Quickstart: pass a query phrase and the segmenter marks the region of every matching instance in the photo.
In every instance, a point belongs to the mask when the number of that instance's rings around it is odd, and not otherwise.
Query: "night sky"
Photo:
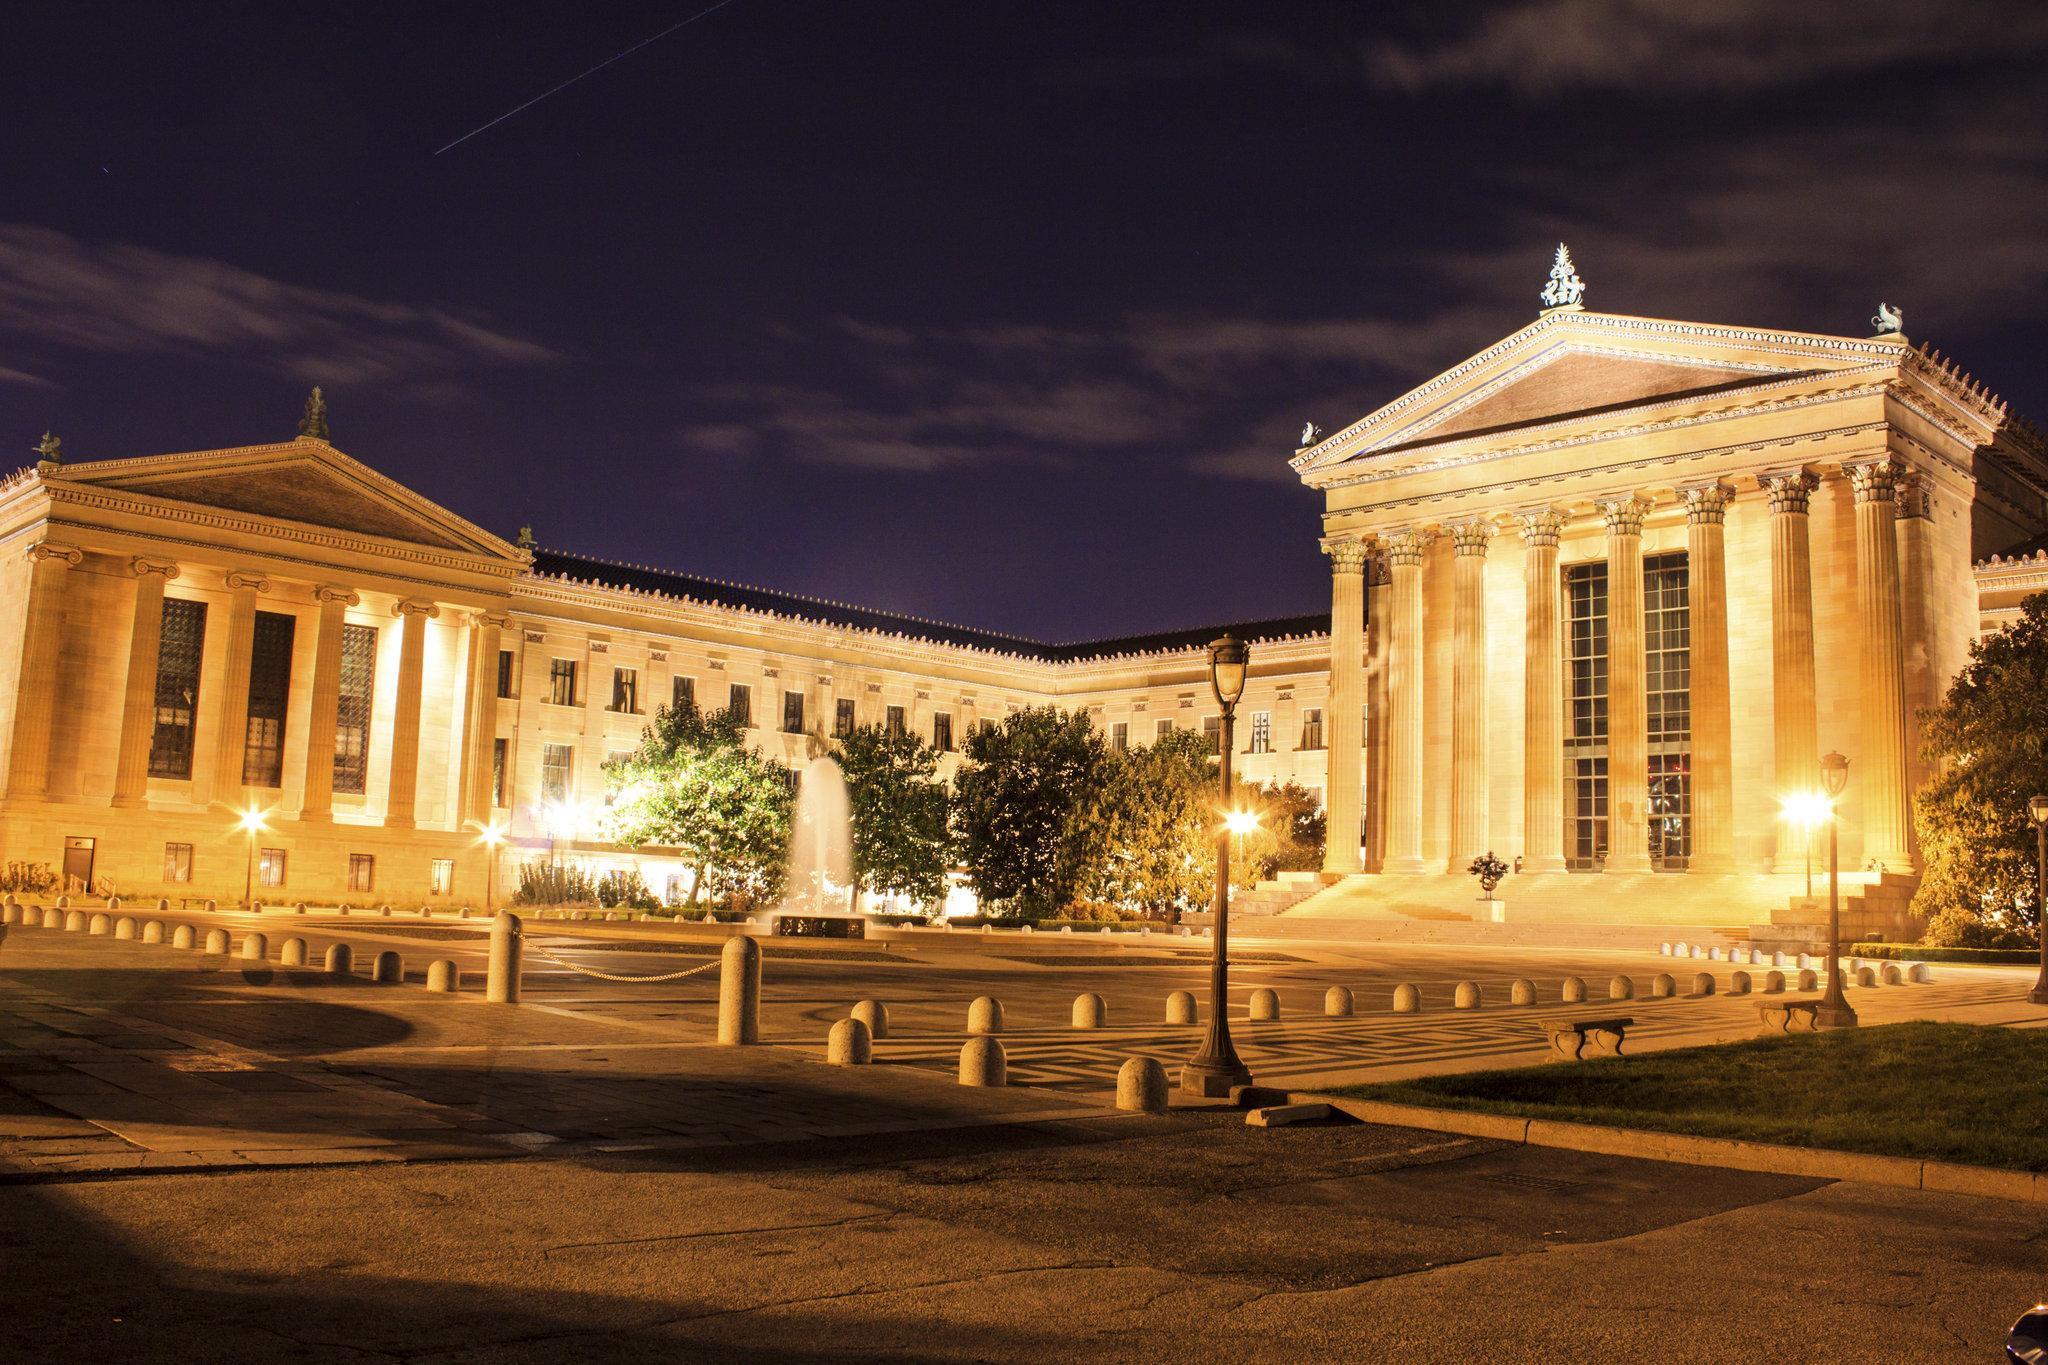
[[[1315,498],[1286,467],[1304,420],[1336,429],[1533,319],[1555,241],[1569,241],[1595,310],[1862,335],[1880,297],[2024,413],[2048,419],[2048,11],[2035,4],[1638,1],[1464,5],[735,1],[440,155],[436,149],[709,3],[8,5],[0,107],[0,444],[21,463],[47,424],[76,460],[251,443],[292,436],[308,385],[327,386],[335,445],[504,536],[531,521],[542,544],[1061,641],[1327,608]]]

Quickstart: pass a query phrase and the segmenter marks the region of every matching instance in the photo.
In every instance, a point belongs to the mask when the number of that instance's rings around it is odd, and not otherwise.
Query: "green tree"
[[[791,784],[785,767],[745,747],[745,722],[732,710],[706,714],[686,705],[660,709],[635,752],[604,767],[611,799],[608,834],[615,843],[636,848],[651,846],[674,849],[693,870],[691,904],[707,889],[720,900],[758,901],[773,896],[781,887],[792,814]]]
[[[1915,910],[1929,918],[1928,942],[1969,946],[2002,946],[2032,941],[2041,908],[2036,904],[2036,841],[2026,813],[2027,800],[2048,785],[2048,594],[2037,594],[2025,600],[2020,618],[1972,647],[1970,662],[1952,683],[1942,703],[1921,713],[1924,756],[1938,771],[1916,801],[1916,818],[1925,870],[1915,898]]]
[[[1248,803],[1261,817],[1257,831],[1245,839],[1244,872],[1251,881],[1270,879],[1281,871],[1317,871],[1323,866],[1326,835],[1326,816],[1318,793],[1291,781],[1284,784],[1270,784],[1247,791]]]
[[[873,893],[902,895],[927,908],[943,902],[952,843],[948,826],[949,797],[945,784],[937,778],[938,752],[918,735],[869,724],[855,729],[837,742],[837,760],[846,782],[851,813],[853,870],[861,886]]]
[[[1083,890],[1088,898],[1140,909],[1162,917],[1205,901],[1213,888],[1219,768],[1202,735],[1178,729],[1148,747],[1104,754],[1101,781],[1083,806],[1077,836],[1091,850],[1083,862],[1090,872]]]
[[[1031,919],[1043,918],[1068,904],[1087,880],[1102,845],[1090,835],[1085,808],[1103,782],[1106,748],[1086,715],[1046,707],[1021,710],[971,732],[963,746],[964,762],[955,780],[953,824],[969,879],[985,909]]]

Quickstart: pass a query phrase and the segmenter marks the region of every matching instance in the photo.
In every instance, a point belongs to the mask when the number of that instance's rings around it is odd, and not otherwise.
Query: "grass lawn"
[[[1331,1093],[1400,1103],[2048,1172],[2048,1029],[2016,1029],[1961,1024],[1914,1022],[1649,1053],[1633,1056],[1345,1087]]]

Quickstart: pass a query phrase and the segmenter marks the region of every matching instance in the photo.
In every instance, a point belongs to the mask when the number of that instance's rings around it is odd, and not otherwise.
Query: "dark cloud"
[[[488,366],[529,366],[559,359],[555,351],[446,309],[398,303],[281,281],[230,264],[118,243],[93,243],[54,229],[0,223],[0,332],[23,342],[103,354],[208,353],[234,355],[312,382],[343,383],[398,379],[411,381]]]

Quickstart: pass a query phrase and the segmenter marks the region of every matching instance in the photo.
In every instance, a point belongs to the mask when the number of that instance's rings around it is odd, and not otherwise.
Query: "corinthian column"
[[[1608,534],[1608,650],[1609,672],[1608,735],[1609,835],[1606,872],[1649,872],[1645,818],[1648,792],[1643,580],[1641,530],[1647,504],[1633,496],[1600,503]]]
[[[1367,555],[1366,546],[1355,538],[1339,537],[1323,543],[1332,567],[1332,598],[1326,804],[1326,872],[1348,874],[1360,871],[1360,778],[1363,744],[1364,569]]]
[[[466,823],[489,824],[493,814],[491,781],[496,721],[496,673],[500,631],[507,617],[480,612],[473,620],[470,631],[472,656],[466,726],[467,743],[460,819]]]
[[[215,705],[218,722],[212,784],[212,800],[239,804],[244,790],[242,783],[247,735],[247,709],[253,645],[253,628],[258,594],[271,590],[267,579],[241,572],[229,572],[224,580],[231,593],[227,626],[225,665],[219,700]]]
[[[7,792],[9,800],[42,798],[48,792],[59,657],[61,652],[64,603],[68,571],[82,562],[83,552],[71,546],[45,541],[28,549],[31,566],[21,669],[16,695]]]
[[[1421,531],[1402,531],[1383,541],[1391,572],[1388,659],[1388,831],[1385,870],[1389,873],[1418,874],[1427,870],[1422,855],[1423,794],[1422,773],[1424,707],[1422,561],[1429,536]]]
[[[1525,669],[1524,868],[1530,872],[1563,872],[1566,867],[1563,851],[1563,695],[1558,548],[1565,515],[1554,508],[1539,508],[1519,514],[1525,549]]]
[[[1910,797],[1930,776],[1920,754],[1921,738],[1918,710],[1939,703],[1942,685],[1937,656],[1936,594],[1932,589],[1932,487],[1926,474],[1913,473],[1902,482],[1896,500],[1896,526],[1900,564],[1900,590],[1906,731],[1907,788]],[[1917,831],[1909,824],[1909,834],[1915,838],[1914,851],[1917,855]]]
[[[1682,490],[1688,517],[1692,847],[1690,870],[1703,873],[1720,873],[1734,870],[1732,736],[1724,523],[1735,490],[1719,483]]]
[[[1453,623],[1452,742],[1450,868],[1459,871],[1488,849],[1488,764],[1486,714],[1487,688],[1484,585],[1485,554],[1496,529],[1492,522],[1477,520],[1453,525]]]
[[[136,808],[146,804],[149,759],[155,719],[155,696],[160,650],[165,583],[179,575],[179,567],[171,562],[138,557],[130,562],[135,578],[134,606],[112,804],[118,808]]]
[[[1370,872],[1384,872],[1387,846],[1387,782],[1389,746],[1388,719],[1389,714],[1387,661],[1391,599],[1391,575],[1384,555],[1374,555],[1366,568],[1367,591],[1366,738],[1365,818],[1366,832],[1365,867]]]
[[[360,601],[355,593],[341,587],[323,586],[314,590],[319,609],[311,708],[307,730],[305,770],[300,820],[324,823],[332,818],[334,768],[344,618],[346,609]]]
[[[1857,554],[1858,622],[1862,645],[1861,664],[1864,754],[1850,778],[1861,789],[1865,828],[1864,855],[1897,872],[1912,870],[1908,830],[1902,637],[1894,494],[1904,470],[1899,462],[1888,456],[1846,467],[1854,489]]]
[[[1803,469],[1763,474],[1758,480],[1768,496],[1771,518],[1774,779],[1777,796],[1815,792],[1819,785],[1815,687],[1815,653],[1810,564],[1809,501],[1817,480]],[[1805,864],[1805,847],[1780,820],[1774,869],[1781,874],[1799,872]]]
[[[392,610],[400,619],[401,641],[385,825],[391,828],[413,828],[415,823],[424,668],[424,640],[427,622],[439,614],[431,603],[409,600],[397,603]]]

